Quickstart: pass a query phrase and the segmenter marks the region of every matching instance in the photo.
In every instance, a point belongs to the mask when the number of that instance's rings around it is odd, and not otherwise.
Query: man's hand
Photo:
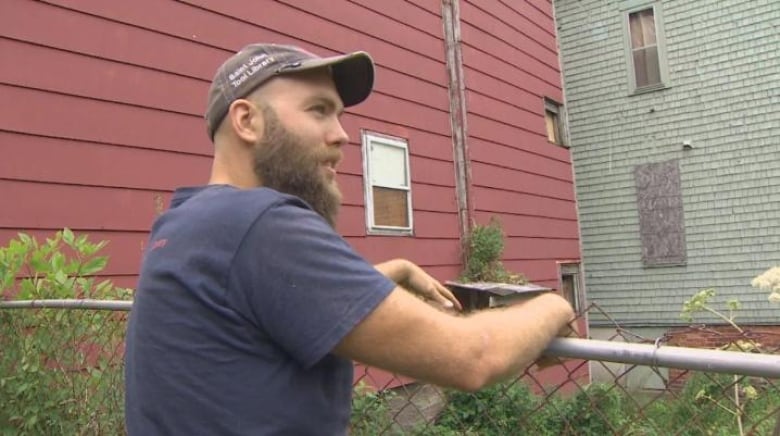
[[[380,272],[407,290],[427,300],[433,301],[442,307],[448,309],[462,310],[462,306],[452,292],[414,263],[404,259],[396,259],[374,266]]]
[[[578,320],[574,319],[562,327],[557,336],[560,338],[580,338],[579,329],[577,324]],[[543,355],[534,362],[540,371],[550,367],[563,364],[569,359],[557,357],[548,357]]]

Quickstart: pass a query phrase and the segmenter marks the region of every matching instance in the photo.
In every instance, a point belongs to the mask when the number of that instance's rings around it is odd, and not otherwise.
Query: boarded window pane
[[[653,85],[661,83],[660,66],[657,47],[653,46],[637,50],[633,52],[634,65],[636,78],[636,86],[641,87]]]
[[[369,145],[371,148],[371,184],[389,187],[408,187],[407,177],[406,156],[406,152],[403,148],[387,145],[380,142],[373,142]]]
[[[676,160],[664,162],[640,165],[636,167],[634,172],[637,192],[637,206],[639,214],[639,223],[642,248],[642,260],[645,266],[678,265],[685,264],[687,257],[679,165]]]
[[[545,119],[547,132],[549,141],[556,144],[560,144],[560,137],[559,122],[558,115],[550,111],[545,111]]]
[[[579,310],[578,303],[575,276],[570,274],[564,274],[561,276],[562,292],[563,296],[570,304],[574,310]]]
[[[404,190],[386,188],[373,186],[372,190],[373,198],[374,224],[378,226],[409,227],[408,212],[408,191]]]

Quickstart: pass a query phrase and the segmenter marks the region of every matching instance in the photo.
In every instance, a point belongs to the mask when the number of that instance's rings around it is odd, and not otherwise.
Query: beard
[[[261,108],[264,120],[264,134],[254,148],[254,170],[262,185],[280,192],[298,197],[306,202],[312,209],[326,220],[330,226],[334,229],[342,196],[334,180],[328,180],[323,170],[324,161],[337,161],[342,157],[339,149],[318,144],[312,144],[285,128],[272,108],[263,104]]]

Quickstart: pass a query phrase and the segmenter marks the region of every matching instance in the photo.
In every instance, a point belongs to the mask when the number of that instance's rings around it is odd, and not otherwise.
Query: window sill
[[[558,143],[552,142],[548,140],[548,144],[559,147],[567,149],[570,149],[570,145],[561,143]]]
[[[414,235],[413,229],[404,229],[382,228],[374,228],[372,229],[367,229],[366,234],[370,236],[392,236],[409,237],[413,237]]]
[[[664,90],[671,87],[663,84],[658,84],[656,85],[648,86],[640,88],[635,89],[634,91],[629,94],[629,96],[635,96],[649,93]]]

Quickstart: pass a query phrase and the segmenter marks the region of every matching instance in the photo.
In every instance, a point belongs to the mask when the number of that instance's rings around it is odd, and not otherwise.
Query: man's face
[[[322,73],[308,77],[287,79],[271,84],[276,86],[266,92],[263,101],[256,104],[262,112],[264,124],[263,136],[255,146],[254,157],[254,171],[263,185],[281,192],[297,196],[305,201],[334,227],[341,199],[341,194],[335,181],[336,167],[342,156],[340,148],[348,139],[338,120],[341,110],[341,102],[329,76]]]

